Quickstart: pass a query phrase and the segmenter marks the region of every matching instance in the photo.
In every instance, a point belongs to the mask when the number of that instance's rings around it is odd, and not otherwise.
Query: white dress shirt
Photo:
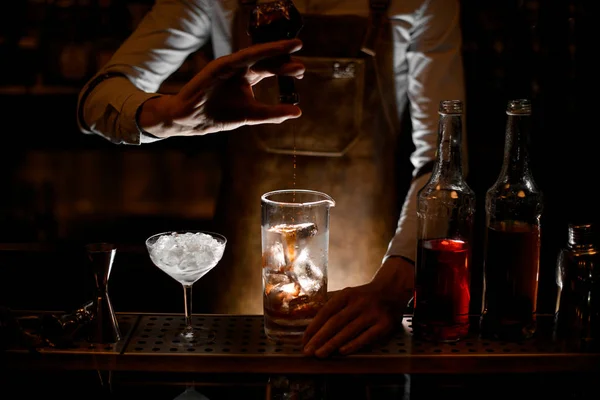
[[[77,121],[82,132],[100,135],[115,143],[137,145],[158,140],[142,133],[137,125],[136,115],[143,102],[158,95],[162,83],[181,66],[187,57],[211,40],[215,58],[232,53],[232,22],[239,0],[157,0],[133,33],[81,91],[78,104]],[[385,256],[402,256],[414,261],[416,252],[417,227],[416,200],[417,192],[427,182],[430,173],[420,174],[420,169],[434,160],[437,142],[438,108],[440,100],[453,99],[465,100],[461,46],[460,8],[457,0],[392,0],[388,13],[392,27],[394,60],[394,79],[399,116],[408,103],[412,125],[412,137],[415,147],[410,159],[414,169],[414,179],[403,205],[396,232],[390,243]],[[368,0],[295,0],[294,3],[301,13],[316,13],[330,15],[356,15],[367,16],[369,12]],[[466,146],[463,146],[463,159],[466,165]]]

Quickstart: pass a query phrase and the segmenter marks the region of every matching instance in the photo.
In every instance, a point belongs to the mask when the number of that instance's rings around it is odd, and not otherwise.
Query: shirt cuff
[[[119,131],[119,136],[123,143],[138,145],[144,143],[149,143],[157,141],[162,139],[146,134],[139,126],[137,120],[137,114],[142,104],[146,101],[152,98],[159,97],[161,94],[153,93],[148,93],[141,91],[134,93],[125,100],[120,113],[118,129]]]

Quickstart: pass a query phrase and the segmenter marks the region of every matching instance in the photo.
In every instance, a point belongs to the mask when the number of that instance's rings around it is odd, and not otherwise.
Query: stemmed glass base
[[[202,327],[187,326],[181,330],[170,330],[164,334],[164,341],[170,345],[190,347],[214,343],[216,336],[215,332],[210,329]]]
[[[192,310],[192,284],[182,284],[184,293],[185,310],[184,325],[183,329],[179,329],[176,331],[167,332],[164,339],[168,343],[175,346],[194,346],[213,343],[215,339],[215,332],[204,327],[198,326],[194,326],[192,319],[191,308]]]

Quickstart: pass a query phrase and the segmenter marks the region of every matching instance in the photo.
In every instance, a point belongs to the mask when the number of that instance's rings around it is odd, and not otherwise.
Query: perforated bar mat
[[[269,341],[264,334],[263,317],[259,315],[194,315],[193,323],[196,328],[206,328],[214,331],[214,342],[201,341],[185,346],[174,345],[167,340],[169,334],[183,327],[185,318],[178,314],[147,315],[143,314],[119,314],[118,319],[124,339],[115,345],[95,345],[83,342],[70,349],[45,348],[40,351],[45,356],[46,365],[36,358],[30,366],[52,366],[53,360],[60,360],[62,368],[94,369],[103,368],[116,370],[217,373],[261,373],[270,374],[293,373],[320,374],[364,373],[377,374],[422,373],[536,372],[573,371],[600,371],[600,354],[580,353],[568,349],[564,343],[538,339],[515,343],[481,339],[476,335],[455,343],[434,343],[414,340],[411,335],[410,316],[403,321],[404,330],[383,343],[371,346],[349,356],[333,356],[326,359],[319,359],[304,356],[300,345],[280,344]]]

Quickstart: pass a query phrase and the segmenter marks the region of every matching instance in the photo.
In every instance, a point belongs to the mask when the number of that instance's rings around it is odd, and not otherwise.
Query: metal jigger
[[[116,252],[115,245],[108,243],[93,243],[86,245],[86,250],[91,267],[94,275],[96,286],[96,292],[94,300],[94,310],[95,314],[91,323],[91,330],[90,341],[93,343],[115,343],[121,340],[121,335],[117,319],[110,301],[107,290],[109,277]]]

